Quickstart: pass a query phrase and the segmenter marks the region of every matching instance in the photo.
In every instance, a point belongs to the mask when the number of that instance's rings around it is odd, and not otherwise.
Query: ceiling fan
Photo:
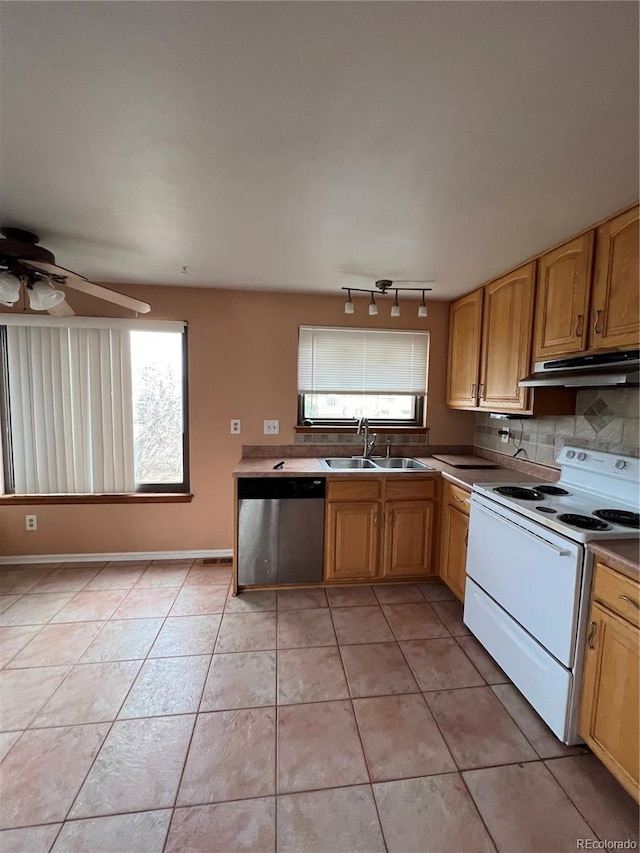
[[[0,304],[12,307],[19,300],[22,285],[29,299],[29,307],[36,311],[45,311],[54,316],[65,317],[74,315],[75,311],[66,301],[66,288],[85,293],[139,313],[147,313],[152,309],[149,304],[94,283],[80,275],[57,265],[53,253],[38,245],[40,239],[36,234],[18,228],[4,227],[0,229]]]

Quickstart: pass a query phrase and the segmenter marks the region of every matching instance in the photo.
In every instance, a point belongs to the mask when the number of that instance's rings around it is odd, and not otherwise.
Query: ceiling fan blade
[[[138,313],[147,313],[151,311],[151,306],[147,303],[110,289],[93,283],[76,273],[53,264],[43,263],[34,263],[24,260],[20,260],[24,265],[53,276],[65,279],[64,284],[71,288],[87,294],[110,302]]]
[[[55,317],[61,317],[61,318],[74,316],[76,313],[70,305],[65,301],[63,301],[51,309],[48,309],[48,314]]]

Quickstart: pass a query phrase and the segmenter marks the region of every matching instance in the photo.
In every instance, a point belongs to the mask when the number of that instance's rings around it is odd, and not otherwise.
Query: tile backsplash
[[[294,438],[295,444],[321,444],[362,445],[364,436],[355,434],[355,429],[353,433],[324,433],[320,432],[308,433],[296,433]],[[376,453],[384,452],[386,441],[390,441],[393,445],[406,444],[428,446],[428,432],[415,434],[399,433],[381,433],[376,444]],[[375,432],[375,428],[371,428],[371,434]]]
[[[640,388],[625,389],[581,389],[577,395],[575,416],[551,416],[510,420],[491,419],[488,413],[480,413],[476,415],[474,446],[513,456],[520,446],[524,449],[517,458],[553,466],[556,456],[565,444],[640,457]],[[510,429],[510,437],[508,445],[503,444],[498,431],[504,428]]]

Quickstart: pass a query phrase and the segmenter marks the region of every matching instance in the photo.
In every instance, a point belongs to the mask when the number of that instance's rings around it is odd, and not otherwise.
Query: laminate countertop
[[[640,540],[620,539],[622,540],[608,540],[589,543],[588,548],[595,556],[617,571],[633,580],[640,581]]]

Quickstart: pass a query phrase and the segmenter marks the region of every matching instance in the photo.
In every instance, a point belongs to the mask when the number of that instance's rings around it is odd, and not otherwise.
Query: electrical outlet
[[[37,519],[37,515],[25,515],[25,526],[27,531],[36,531],[38,528]]]
[[[506,443],[505,444],[509,442],[510,433],[509,429],[503,429],[499,431],[501,438],[502,443]]]
[[[272,434],[276,435],[279,434],[279,420],[264,420],[264,434]]]
[[[241,434],[241,419],[231,419],[230,424],[230,434]]]

